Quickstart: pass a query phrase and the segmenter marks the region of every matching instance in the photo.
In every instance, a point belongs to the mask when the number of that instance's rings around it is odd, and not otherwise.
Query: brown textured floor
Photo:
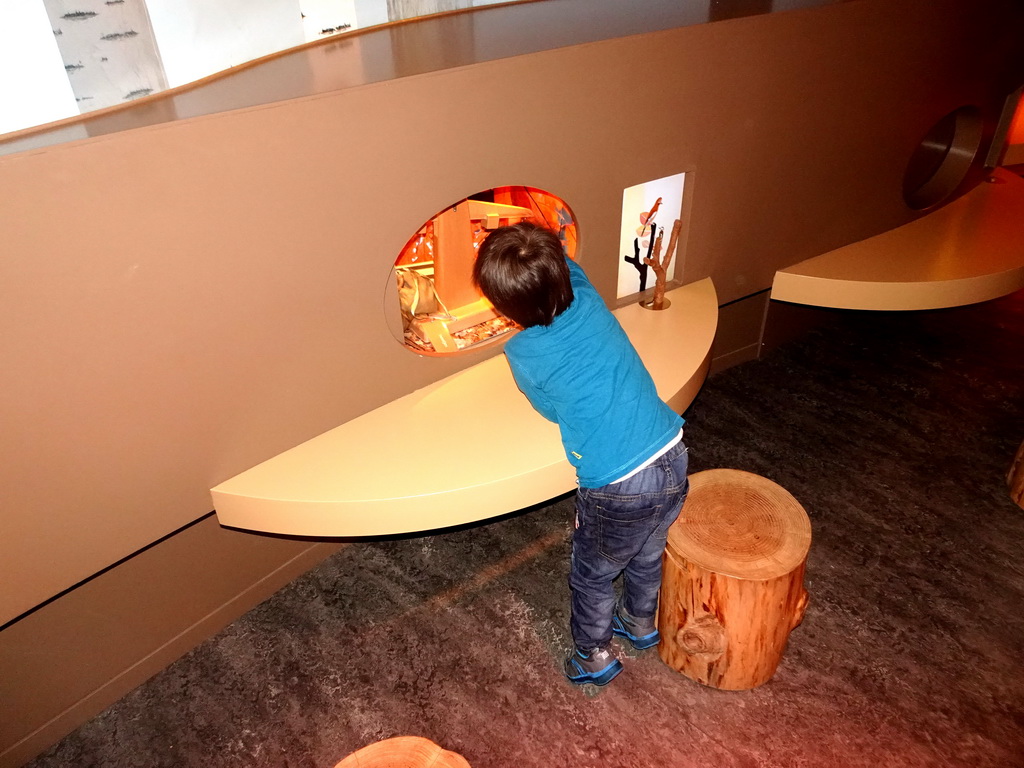
[[[407,734],[424,736],[464,755],[475,768],[507,766],[949,766],[1024,766],[1024,568],[1020,557],[1024,512],[1008,498],[1004,475],[1024,433],[1024,297],[1024,293],[975,307],[909,314],[835,312],[827,326],[761,360],[713,376],[687,416],[693,470],[731,466],[765,475],[789,489],[806,507],[815,533],[806,573],[811,604],[774,679],[752,692],[721,692],[693,684],[662,664],[655,653],[625,653],[626,672],[605,689],[575,688],[560,677],[561,655],[568,644],[566,579],[571,499],[565,498],[489,524],[433,536],[354,543],[259,606],[38,758],[32,766],[332,766],[350,752],[375,740]]]

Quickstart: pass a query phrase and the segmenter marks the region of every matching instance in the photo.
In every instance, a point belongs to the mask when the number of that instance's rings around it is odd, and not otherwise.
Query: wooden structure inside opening
[[[515,324],[498,314],[473,283],[472,273],[478,250],[487,235],[495,229],[529,220],[557,233],[569,258],[575,258],[578,240],[576,223],[566,203],[555,195],[536,188],[523,186],[504,186],[486,190],[450,205],[422,225],[404,247],[395,263],[395,277],[402,318],[402,331],[392,330],[412,350],[420,354],[439,355],[455,354],[485,345],[514,330]]]

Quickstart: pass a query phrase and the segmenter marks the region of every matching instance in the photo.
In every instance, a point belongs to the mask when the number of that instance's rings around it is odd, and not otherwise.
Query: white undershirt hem
[[[634,469],[630,472],[609,484],[610,485],[619,483],[629,478],[643,470],[679,443],[683,436],[683,429],[681,428],[677,434],[664,446],[642,464]]]

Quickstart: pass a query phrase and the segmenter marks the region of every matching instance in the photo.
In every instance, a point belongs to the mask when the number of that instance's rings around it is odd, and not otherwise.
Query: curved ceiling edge
[[[425,73],[560,48],[751,15],[737,3],[735,8],[708,0],[636,0],[630,4],[616,0],[533,0],[447,12],[355,30],[274,53],[203,79],[124,104],[0,136],[0,156],[123,131],[341,90]],[[843,0],[792,0],[783,10],[831,5]],[[767,9],[756,15],[779,12]]]

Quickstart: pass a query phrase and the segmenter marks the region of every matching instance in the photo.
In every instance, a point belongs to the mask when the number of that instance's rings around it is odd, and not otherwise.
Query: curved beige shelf
[[[991,182],[981,184],[949,204],[903,226],[835,250],[776,272],[770,298],[782,301],[831,308],[879,310],[919,310],[959,306],[996,298],[1024,288],[1024,179],[1000,168],[991,173]]]
[[[497,356],[374,410],[275,457],[215,487],[211,492],[219,521],[225,526],[281,534],[319,536],[363,536],[426,531],[485,519],[545,501],[575,487],[574,471],[564,458],[557,426],[540,417],[517,389],[504,356]],[[633,304],[615,312],[654,378],[661,396],[680,412],[694,399],[707,373],[718,316],[717,294],[710,278],[668,292],[670,307],[658,313]]]

